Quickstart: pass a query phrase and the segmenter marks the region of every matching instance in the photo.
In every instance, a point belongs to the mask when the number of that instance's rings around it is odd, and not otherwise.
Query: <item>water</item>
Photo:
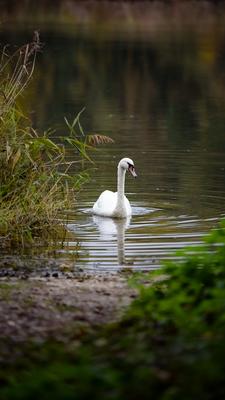
[[[64,116],[71,119],[85,106],[81,119],[86,132],[106,134],[114,139],[114,144],[105,146],[93,156],[96,164],[91,173],[91,179],[78,196],[76,210],[68,210],[68,228],[74,238],[58,254],[65,259],[75,252],[79,243],[79,257],[73,267],[91,271],[145,270],[158,268],[163,259],[174,258],[174,252],[181,248],[201,243],[203,236],[217,225],[219,220],[225,216],[225,67],[225,30],[220,19],[211,24],[202,24],[200,29],[196,26],[173,27],[160,23],[153,29],[141,30],[126,24],[121,28],[111,26],[109,30],[100,19],[96,25],[91,22],[82,23],[71,15],[69,22],[56,15],[51,22],[33,18],[24,25],[15,15],[16,23],[2,25],[0,33],[1,43],[23,43],[29,36],[34,28],[38,29],[45,45],[37,63],[35,77],[22,103],[31,111],[34,126],[44,130],[54,124],[62,135],[66,130],[63,124]],[[126,178],[126,192],[133,209],[133,217],[128,221],[118,221],[92,216],[91,206],[104,189],[116,190],[116,169],[118,161],[126,155],[134,160],[139,179]]]
[[[157,186],[153,187],[151,169],[145,170],[145,159],[138,158],[137,163],[139,171],[138,180],[132,181],[131,177],[127,176],[126,183],[127,195],[131,202],[133,210],[132,220],[126,221],[115,221],[111,219],[93,216],[91,210],[94,201],[104,188],[114,189],[116,182],[116,162],[113,158],[114,151],[111,149],[112,155],[100,164],[104,173],[97,171],[90,183],[81,194],[78,202],[79,206],[75,221],[71,220],[68,225],[69,229],[75,232],[80,241],[81,245],[79,264],[90,270],[117,270],[126,269],[145,270],[157,268],[163,259],[174,258],[174,252],[184,247],[201,243],[203,237],[211,228],[215,227],[223,215],[224,194],[214,192],[207,184],[197,187],[195,192],[191,191],[189,179],[193,186],[192,179],[196,178],[188,177],[188,172],[184,177],[185,181],[181,181],[178,185],[174,185],[174,178],[170,179],[169,167],[164,174],[163,179],[168,178],[169,183],[162,185],[159,181]],[[157,158],[165,162],[165,154],[159,153]],[[196,180],[205,180],[198,172]]]

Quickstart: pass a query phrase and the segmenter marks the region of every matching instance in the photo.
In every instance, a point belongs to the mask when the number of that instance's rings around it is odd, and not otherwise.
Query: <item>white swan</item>
[[[120,160],[118,165],[117,180],[117,192],[114,192],[107,190],[101,193],[101,194],[95,203],[93,207],[93,213],[97,215],[105,217],[118,218],[125,218],[131,216],[132,212],[131,207],[129,201],[124,194],[125,177],[126,171],[129,171],[133,177],[137,177],[137,175],[134,168],[134,164],[132,160],[128,158],[124,158]]]

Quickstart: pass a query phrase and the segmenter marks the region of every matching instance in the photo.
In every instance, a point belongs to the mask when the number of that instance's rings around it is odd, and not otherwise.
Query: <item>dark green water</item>
[[[203,25],[202,29],[187,28],[176,30],[161,24],[152,31],[138,31],[126,24],[119,31],[117,26],[109,31],[101,25],[83,24],[81,20],[67,21],[56,17],[50,22],[43,19],[23,21],[20,16],[20,22],[3,23],[0,29],[0,43],[22,44],[31,38],[33,29],[38,29],[44,45],[42,52],[38,57],[35,75],[30,87],[23,99],[25,106],[30,110],[34,126],[42,130],[54,125],[61,133],[65,132],[64,117],[73,118],[82,108],[86,108],[81,119],[85,131],[110,135],[115,142],[93,155],[96,162],[96,169],[91,174],[91,180],[79,195],[76,214],[71,210],[68,226],[80,243],[79,258],[75,266],[97,271],[125,268],[146,269],[158,267],[161,259],[171,257],[175,249],[201,242],[203,235],[216,226],[225,213],[225,31],[223,24]],[[101,192],[106,189],[115,190],[117,162],[126,155],[134,160],[138,174],[137,181],[127,176],[126,193],[133,207],[133,216],[130,221],[117,223],[108,219],[100,219],[91,215],[91,207]],[[71,241],[62,256],[73,253],[76,243]]]

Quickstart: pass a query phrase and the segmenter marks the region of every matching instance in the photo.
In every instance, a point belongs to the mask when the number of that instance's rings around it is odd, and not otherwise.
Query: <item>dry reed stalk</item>
[[[1,100],[0,107],[0,117],[9,110],[15,103],[16,98],[21,94],[28,84],[32,77],[34,71],[37,53],[41,48],[39,33],[35,30],[32,42],[25,45],[16,50],[11,56],[6,51],[8,46],[4,46],[2,53],[0,65],[0,75],[4,76],[2,81],[0,83],[1,90],[0,91]],[[8,78],[8,73],[7,68],[10,68],[14,63],[14,68],[10,78]]]

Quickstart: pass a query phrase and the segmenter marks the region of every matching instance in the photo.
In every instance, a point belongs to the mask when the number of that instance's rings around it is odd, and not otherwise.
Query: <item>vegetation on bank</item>
[[[66,118],[67,136],[62,137],[60,143],[56,143],[51,137],[51,131],[40,134],[33,128],[31,122],[22,112],[17,103],[17,99],[23,92],[33,75],[37,53],[40,48],[39,33],[35,33],[33,42],[22,47],[10,54],[7,47],[3,48],[0,63],[0,207],[0,234],[2,243],[23,242],[32,240],[36,237],[44,239],[51,233],[57,229],[59,225],[57,221],[60,212],[68,208],[72,208],[75,200],[74,194],[88,178],[88,174],[84,169],[84,161],[93,162],[87,152],[100,143],[110,142],[110,138],[99,135],[85,135],[80,122],[80,112],[71,124]]]
[[[68,346],[53,342],[37,345],[26,344],[20,347],[20,352],[25,351],[19,361],[5,367],[1,374],[1,397],[8,399],[46,399],[50,397],[61,400],[84,399],[106,399],[134,400],[138,399],[183,400],[197,399],[201,400],[224,399],[225,387],[224,377],[225,363],[224,358],[225,344],[225,223],[223,222],[218,229],[213,231],[205,240],[204,246],[182,252],[182,261],[169,263],[156,273],[157,277],[152,285],[146,285],[148,277],[144,275],[136,277],[136,284],[139,288],[139,294],[120,321],[103,328],[100,332],[85,338],[81,344],[75,339]],[[146,283],[140,283],[144,279]]]

